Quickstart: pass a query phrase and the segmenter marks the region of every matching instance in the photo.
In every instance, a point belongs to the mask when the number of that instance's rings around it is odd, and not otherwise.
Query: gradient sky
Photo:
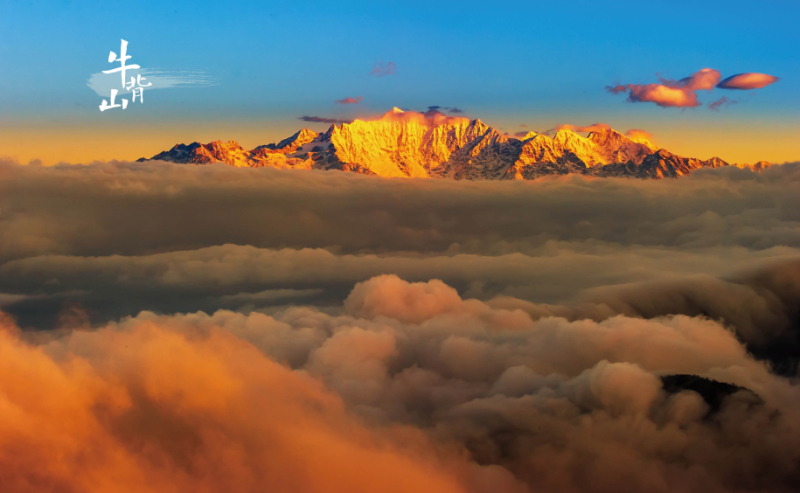
[[[379,115],[393,106],[422,110],[432,105],[462,108],[465,114],[512,134],[522,130],[544,131],[564,122],[580,126],[602,121],[621,131],[636,127],[653,133],[657,144],[679,154],[702,158],[717,155],[732,162],[800,160],[800,57],[797,53],[800,2],[788,0],[736,1],[674,1],[664,2],[416,2],[147,2],[124,3],[113,9],[107,2],[0,2],[0,156],[10,156],[22,162],[40,158],[45,164],[145,157],[183,142],[235,139],[248,148],[280,140],[303,126],[322,131],[328,125],[299,122],[302,115],[349,119]],[[170,70],[202,70],[219,81],[214,87],[165,89],[146,93],[145,103],[120,111],[99,112],[100,97],[85,85],[91,74],[109,69],[108,51],[119,51],[120,37],[129,41],[130,62],[146,68]],[[708,104],[724,95],[740,102],[713,112],[707,106],[685,109],[660,107],[649,103],[627,103],[624,96],[607,93],[605,86],[657,82],[656,74],[678,80],[706,67],[718,69],[724,77],[743,72],[764,72],[781,78],[777,83],[756,91],[699,91],[699,100]],[[397,74],[381,77],[369,74],[376,62],[395,62]],[[364,96],[359,105],[338,105],[337,98]]]

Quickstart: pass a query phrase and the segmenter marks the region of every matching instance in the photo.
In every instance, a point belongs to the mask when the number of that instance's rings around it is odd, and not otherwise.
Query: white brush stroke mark
[[[152,83],[146,90],[174,88],[205,87],[219,85],[218,79],[208,75],[205,71],[191,70],[182,70],[139,69],[128,71],[135,77],[138,73],[143,77],[143,83]],[[120,95],[131,93],[131,91],[120,87],[119,77],[113,77],[99,72],[91,75],[87,82],[88,87],[101,96],[108,97],[112,89],[117,89]]]

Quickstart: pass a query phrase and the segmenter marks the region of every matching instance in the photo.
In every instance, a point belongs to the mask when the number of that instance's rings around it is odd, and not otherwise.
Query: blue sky
[[[202,121],[231,133],[240,125],[263,128],[261,142],[282,137],[304,124],[296,119],[302,115],[350,118],[380,113],[393,106],[422,109],[430,105],[453,106],[513,134],[524,124],[541,131],[563,122],[584,125],[600,121],[622,128],[643,128],[672,141],[686,132],[717,126],[742,132],[792,132],[800,130],[798,28],[800,1],[764,1],[758,2],[583,2],[345,2],[132,2],[113,7],[107,2],[0,2],[0,129],[20,125],[78,125],[88,129],[115,124],[128,134],[139,126],[172,124],[169,139],[193,140],[200,132],[190,123]],[[605,91],[607,84],[657,82],[655,74],[680,79],[706,66],[727,76],[742,72],[761,72],[781,77],[779,82],[759,91],[726,91],[742,101],[717,113],[702,107],[683,110],[628,102]],[[107,51],[118,51],[121,37],[129,41],[130,62],[149,68],[203,70],[219,80],[215,87],[152,91],[144,106],[113,114],[97,110],[101,98],[85,85],[91,74],[108,68]],[[368,73],[376,61],[396,63],[396,75],[376,78]],[[333,100],[360,95],[365,99],[360,105],[337,106]],[[712,94],[698,93],[705,104],[719,97],[719,89]]]

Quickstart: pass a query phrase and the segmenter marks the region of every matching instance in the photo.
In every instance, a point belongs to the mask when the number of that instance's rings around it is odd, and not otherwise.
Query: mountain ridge
[[[394,108],[378,119],[331,125],[327,131],[319,133],[305,128],[277,143],[262,145],[248,151],[235,141],[179,144],[150,158],[139,158],[139,162],[157,160],[180,163],[204,164],[220,162],[239,167],[273,167],[280,168],[337,170],[388,177],[416,177],[479,180],[528,180],[555,174],[580,174],[602,177],[629,177],[658,179],[685,176],[697,169],[730,166],[747,167],[757,172],[771,165],[762,161],[752,165],[732,165],[716,157],[704,160],[679,156],[657,147],[643,136],[629,137],[609,128],[596,128],[585,137],[567,129],[558,130],[554,136],[530,132],[521,139],[503,134],[477,119],[447,116],[435,110],[421,113]]]

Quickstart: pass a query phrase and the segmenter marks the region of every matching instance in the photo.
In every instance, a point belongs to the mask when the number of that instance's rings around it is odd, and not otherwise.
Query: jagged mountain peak
[[[276,144],[261,145],[248,152],[235,141],[181,144],[150,159],[199,164],[221,162],[237,166],[339,170],[390,177],[430,177],[464,179],[531,179],[552,174],[580,173],[603,177],[665,178],[683,176],[699,168],[729,166],[726,162],[716,157],[704,161],[678,156],[664,149],[658,149],[649,141],[645,132],[632,130],[624,135],[610,128],[597,127],[585,137],[564,127],[551,137],[530,131],[521,139],[511,138],[478,119],[448,116],[434,109],[423,113],[394,107],[377,119],[331,125],[323,134],[304,128]],[[766,168],[770,163],[759,162],[754,165],[740,165],[756,171]]]

